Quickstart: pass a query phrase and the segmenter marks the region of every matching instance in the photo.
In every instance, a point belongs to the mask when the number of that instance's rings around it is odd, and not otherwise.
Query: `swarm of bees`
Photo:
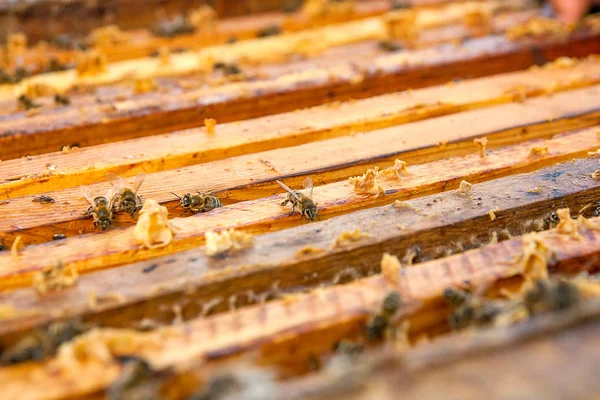
[[[113,211],[123,211],[133,216],[137,210],[142,207],[142,199],[137,193],[145,178],[145,174],[142,173],[136,176],[133,185],[129,186],[125,180],[118,176],[110,172],[106,174],[107,179],[112,186],[112,188],[106,196],[93,196],[88,188],[84,186],[80,187],[81,192],[89,204],[89,207],[85,214],[93,216],[94,224],[103,231],[112,225]]]
[[[291,213],[292,215],[297,207],[301,214],[301,215],[306,217],[310,221],[314,221],[314,219],[318,217],[318,209],[316,204],[313,200],[313,180],[309,177],[303,181],[303,188],[311,192],[308,196],[298,191],[294,191],[280,181],[279,180],[275,181],[288,193],[288,197],[281,204],[281,206],[286,206],[289,202],[292,206]]]
[[[179,205],[186,210],[186,212],[190,211],[194,213],[203,212],[207,212],[213,210],[213,209],[222,207],[222,204],[218,198],[210,194],[197,191],[197,194],[188,193],[181,197],[174,193],[171,193],[179,199]]]

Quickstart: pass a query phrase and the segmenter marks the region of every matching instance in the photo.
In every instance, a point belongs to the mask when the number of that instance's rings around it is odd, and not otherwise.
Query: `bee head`
[[[99,219],[97,222],[97,223],[101,230],[106,230],[111,224],[111,220],[108,218],[104,218],[106,219]]]
[[[124,198],[126,199],[123,199],[121,204],[123,209],[126,213],[132,214],[135,212],[136,208],[136,202],[134,199],[128,198]]]
[[[307,207],[305,210],[306,217],[311,221],[315,221],[314,220],[317,216],[318,210],[316,206],[317,205],[314,205]]]
[[[186,193],[180,201],[181,206],[185,208],[189,208],[191,205],[191,195],[190,193]]]
[[[99,196],[94,199],[94,204],[95,202],[96,206],[107,206],[108,204],[108,200],[106,197],[102,196]]]

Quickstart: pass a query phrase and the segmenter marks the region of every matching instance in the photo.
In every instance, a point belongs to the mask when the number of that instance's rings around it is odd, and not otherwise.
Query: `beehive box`
[[[72,36],[67,47],[49,39],[56,33],[38,29],[29,36],[11,31],[3,48],[0,96],[0,399],[260,399],[399,398],[505,398],[507,393],[532,398],[595,398],[599,385],[592,375],[598,365],[600,220],[600,142],[600,60],[599,19],[591,14],[574,26],[542,16],[537,4],[525,0],[397,3],[375,1],[264,2],[263,6],[280,10],[240,16],[223,1],[210,7],[189,4],[167,20],[151,2],[138,19],[83,32],[65,25]],[[27,18],[40,22],[47,4],[35,1]],[[114,3],[115,13],[130,14],[132,5]],[[175,21],[189,30],[159,31]]]

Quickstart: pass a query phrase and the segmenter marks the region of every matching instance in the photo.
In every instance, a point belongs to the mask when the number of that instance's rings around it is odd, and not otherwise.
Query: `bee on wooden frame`
[[[311,192],[308,196],[298,191],[294,191],[280,181],[276,181],[282,188],[288,192],[288,197],[280,204],[285,207],[288,203],[292,204],[291,214],[293,214],[296,208],[300,211],[301,215],[306,217],[310,221],[314,221],[314,219],[318,217],[318,211],[316,203],[312,200],[313,192],[313,180],[308,176],[303,183],[303,188],[308,190]]]
[[[145,178],[145,174],[141,173],[136,176],[133,185],[129,186],[125,180],[113,173],[109,172],[106,175],[107,180],[115,188],[115,193],[111,201],[115,210],[122,210],[133,216],[133,215],[138,209],[142,207],[142,201],[140,197],[137,193],[138,190]]]
[[[93,196],[89,188],[81,185],[80,190],[85,199],[89,203],[89,207],[85,214],[93,216],[94,224],[102,230],[106,229],[112,224],[113,211],[112,209],[113,203],[110,199],[112,198],[112,190],[105,196]]]
[[[174,193],[171,193],[179,199],[179,205],[187,211],[191,211],[195,213],[202,212],[207,212],[213,210],[213,209],[222,207],[221,201],[216,197],[210,194],[197,191],[198,194],[194,194],[188,193],[181,197]]]

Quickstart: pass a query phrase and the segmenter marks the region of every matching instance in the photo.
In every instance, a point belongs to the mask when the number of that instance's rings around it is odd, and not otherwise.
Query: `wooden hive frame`
[[[0,272],[0,397],[14,399],[128,398],[134,390],[149,390],[169,399],[184,399],[207,388],[221,371],[267,375],[268,398],[329,398],[356,387],[351,398],[392,398],[396,389],[415,394],[444,392],[436,381],[454,378],[461,368],[492,370],[509,377],[508,365],[520,357],[547,357],[540,349],[560,346],[561,341],[598,336],[597,278],[600,254],[599,145],[600,71],[597,16],[588,16],[576,27],[541,18],[528,1],[428,4],[419,1],[412,10],[391,10],[389,2],[361,2],[346,15],[312,20],[298,14],[283,22],[284,34],[255,39],[256,28],[284,20],[273,14],[219,20],[220,29],[237,29],[239,42],[221,45],[225,35],[200,40],[159,68],[159,59],[143,58],[149,49],[193,40],[183,34],[159,43],[155,39],[111,46],[107,66],[94,76],[80,77],[75,70],[39,74],[0,88]],[[111,187],[106,181],[108,171],[131,180],[142,171],[146,177],[139,191],[145,207],[133,216],[115,210],[111,228],[101,232],[93,223],[79,185],[103,196]],[[474,326],[470,337],[451,330],[448,317],[456,311],[444,299],[449,288],[469,290],[476,305],[501,304],[510,317],[494,316],[486,331]],[[524,305],[539,282],[562,282],[577,291],[575,308],[539,316]],[[281,203],[287,198],[278,181],[298,190],[307,176],[312,178],[319,218],[309,223]],[[399,292],[402,306],[386,323],[384,340],[368,339],[386,293]],[[224,206],[194,215],[179,206],[179,196],[199,190],[218,197]],[[583,366],[568,372],[571,382],[584,382],[584,369],[596,366],[594,341],[576,348]],[[170,234],[164,246],[144,246],[139,234],[148,218],[158,218],[157,229]],[[87,330],[60,343],[48,344],[57,321],[79,321]],[[36,85],[50,85],[53,90],[31,98],[37,105],[31,110],[15,109],[16,98]],[[9,362],[25,342],[43,344],[43,357],[34,361]],[[394,18],[418,24],[418,34],[393,38],[387,29]],[[347,365],[347,355],[331,350],[341,342],[367,346],[366,354]],[[121,388],[130,366],[143,359],[150,367],[143,380]],[[587,382],[579,392],[557,385],[569,399],[594,392],[594,383]],[[483,372],[484,395],[497,396],[492,373]],[[244,73],[223,76],[217,63],[234,64]],[[544,383],[558,375],[558,366],[550,363],[544,367]],[[70,105],[52,105],[55,90],[70,98]],[[26,60],[34,71],[40,53],[28,48]],[[548,393],[545,385],[530,385],[537,399]],[[215,235],[221,242],[242,240],[215,250]],[[165,208],[152,215],[152,199]],[[516,369],[528,377],[527,364]],[[490,348],[502,350],[490,355],[481,353]],[[161,226],[160,214],[171,218]],[[50,282],[53,272],[63,278]]]

